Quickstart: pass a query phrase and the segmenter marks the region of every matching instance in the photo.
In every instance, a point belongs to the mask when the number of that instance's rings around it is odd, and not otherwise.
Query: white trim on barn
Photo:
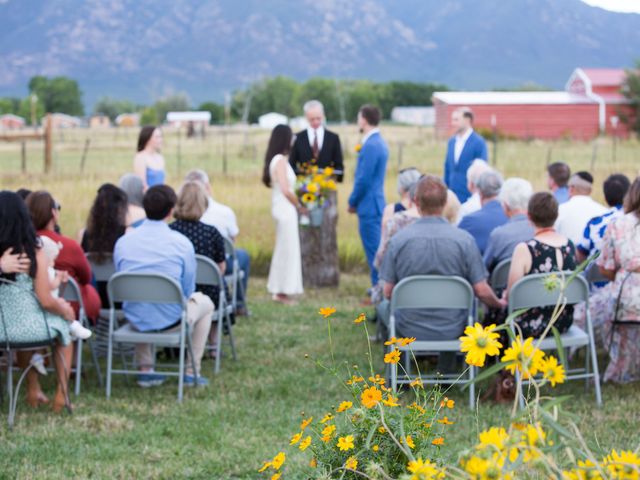
[[[209,123],[211,119],[211,112],[207,111],[182,111],[180,112],[168,112],[166,119],[169,122],[204,122]]]
[[[518,105],[524,105],[539,104],[543,105],[566,104],[585,104],[594,103],[594,100],[586,96],[563,91],[554,91],[550,92],[434,92],[433,99],[452,105],[509,105],[513,104]]]

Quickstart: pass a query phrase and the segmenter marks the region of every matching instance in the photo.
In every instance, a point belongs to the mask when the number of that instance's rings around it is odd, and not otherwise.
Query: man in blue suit
[[[378,127],[381,117],[381,112],[377,107],[370,105],[365,105],[360,108],[358,115],[358,124],[360,132],[364,135],[358,157],[353,190],[348,201],[350,213],[357,213],[359,222],[359,231],[370,270],[372,286],[378,284],[378,272],[373,265],[374,257],[380,243],[382,214],[385,206],[384,187],[385,174],[388,157],[388,146],[380,134]]]
[[[452,125],[457,133],[448,142],[447,151],[444,168],[444,180],[449,189],[455,193],[462,204],[472,195],[467,188],[467,170],[474,160],[479,159],[487,161],[488,156],[486,143],[482,137],[473,130],[473,112],[467,107],[462,107],[452,112]]]

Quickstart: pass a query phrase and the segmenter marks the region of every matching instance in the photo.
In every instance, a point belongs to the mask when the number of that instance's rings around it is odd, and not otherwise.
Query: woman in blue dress
[[[155,185],[160,185],[165,183],[165,160],[161,153],[163,141],[162,132],[159,127],[153,126],[144,126],[141,130],[138,138],[137,153],[134,159],[134,173],[142,179],[145,191],[149,188]]]
[[[67,390],[73,350],[69,330],[69,322],[75,318],[74,312],[70,304],[61,298],[54,297],[51,292],[47,269],[47,257],[39,243],[27,208],[23,200],[15,193],[3,190],[0,194],[0,250],[3,254],[0,264],[0,278],[6,281],[0,283],[0,303],[2,316],[0,320],[0,343],[10,342],[20,344],[30,344],[55,339],[55,363],[58,383],[56,392],[52,405],[54,411],[61,411],[67,403]],[[34,408],[49,401],[40,388],[37,370],[31,368],[27,374],[27,402]],[[33,351],[18,351],[18,364],[24,368],[29,364]],[[7,254],[18,254],[24,261],[21,267],[4,261]]]

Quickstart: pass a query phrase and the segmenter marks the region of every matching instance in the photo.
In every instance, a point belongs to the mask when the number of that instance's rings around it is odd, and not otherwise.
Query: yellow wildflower
[[[333,175],[334,171],[335,170],[331,167],[327,167],[325,168],[324,169],[323,174],[328,177],[332,175]]]
[[[490,446],[494,447],[499,450],[502,450],[508,438],[508,434],[504,428],[500,427],[491,427],[490,429],[484,431],[479,434],[479,438],[480,446]]]
[[[314,456],[309,463],[309,466],[312,468],[317,468],[317,460]]]
[[[638,479],[640,476],[640,457],[635,452],[629,451],[621,451],[618,453],[615,449],[605,459],[603,463],[607,470],[611,474],[611,478],[622,479]]]
[[[540,369],[542,373],[544,378],[550,382],[552,387],[554,387],[558,384],[565,382],[565,374],[564,367],[558,364],[558,360],[553,356],[548,356],[541,362]]]
[[[311,183],[307,185],[307,190],[308,192],[313,194],[317,193],[319,189],[319,185],[316,183]]]
[[[412,387],[423,388],[423,382],[421,378],[419,377],[417,378],[411,382],[410,381],[410,386]]]
[[[415,476],[411,478],[428,480],[437,478],[441,478],[438,470],[436,465],[428,460],[424,461],[420,458],[417,459],[408,463],[407,470]]]
[[[332,414],[331,413],[327,413],[320,421],[320,423],[324,424],[325,423],[328,421],[332,420],[334,418]]]
[[[284,463],[286,459],[286,456],[284,452],[279,452],[273,459],[271,463],[271,465],[275,470],[279,470]]]
[[[392,338],[384,342],[385,347],[386,346],[395,345],[398,341],[399,340],[395,337],[392,337]]]
[[[319,309],[319,314],[325,318],[327,318],[334,314],[336,311],[336,309],[332,307],[324,307]]]
[[[316,200],[316,196],[314,194],[310,193],[305,193],[302,197],[302,202],[306,204],[312,203]]]
[[[272,475],[270,480],[279,480],[281,477],[281,473],[274,473],[276,474]]]
[[[371,377],[371,375],[368,379],[369,381],[378,385],[384,385],[385,383],[385,379],[378,374],[376,374],[375,377]]]
[[[360,313],[356,319],[355,318],[354,323],[358,324],[361,323],[366,320],[366,316],[364,313]]]
[[[336,429],[336,426],[334,425],[326,425],[321,432],[322,435],[329,438],[332,436]]]
[[[488,458],[489,459],[476,456],[473,456],[464,463],[464,468],[467,473],[471,475],[471,478],[478,479],[504,479],[506,480],[511,478],[511,474],[503,474],[502,468],[504,464],[504,457],[497,453]]]
[[[351,379],[346,382],[348,384],[346,385],[351,385],[362,382],[364,381],[364,377],[354,375]]]
[[[455,422],[449,420],[447,416],[444,416],[444,418],[440,420],[438,420],[438,423],[446,425],[453,425]]]
[[[330,179],[326,181],[326,189],[333,191],[335,191],[337,188],[336,182],[335,181]]]
[[[357,459],[353,456],[351,456],[346,460],[345,465],[345,467],[346,469],[355,470],[357,469],[358,463]]]
[[[384,434],[386,431],[384,427],[382,426],[381,425],[378,429],[379,433]]]
[[[397,403],[398,399],[397,397],[394,398],[393,396],[389,395],[387,398],[382,401],[382,402],[385,406],[392,407],[398,407],[399,405],[399,403]]]
[[[363,146],[359,143],[355,145],[354,149],[356,153],[359,153],[361,151],[362,147]]]
[[[268,468],[272,466],[272,463],[270,462],[264,462],[263,466],[258,470],[259,473],[263,472]]]
[[[348,435],[344,437],[340,437],[338,440],[337,447],[342,451],[347,451],[354,448],[354,438],[352,435]]]
[[[361,401],[363,405],[367,408],[372,408],[376,406],[382,399],[382,393],[376,386],[365,389],[361,395]]]
[[[290,445],[294,445],[299,442],[303,435],[303,433],[302,431],[296,434],[291,438]]]
[[[501,360],[507,364],[506,367],[513,375],[517,369],[522,375],[526,379],[536,375],[540,369],[542,361],[544,357],[544,353],[533,345],[533,338],[529,337],[524,342],[519,335],[516,339],[505,352]]]
[[[387,363],[392,364],[396,364],[400,361],[401,355],[399,350],[398,349],[394,349],[394,350],[388,353],[384,356],[384,362]]]
[[[353,404],[351,401],[343,401],[339,406],[337,410],[338,413],[343,412],[351,408]]]
[[[400,346],[404,347],[416,341],[416,337],[409,337],[405,338],[401,338],[397,339],[397,344]]]
[[[379,451],[379,447],[378,445],[374,445],[373,444],[372,449],[374,452],[378,452]]]
[[[421,413],[421,414],[425,414],[426,412],[426,410],[420,405],[415,402],[413,403],[406,408],[408,408],[412,410],[415,410]]]
[[[301,451],[305,451],[310,445],[312,440],[311,436],[307,436],[305,439],[300,442],[299,448]]]
[[[313,417],[309,417],[309,418],[302,421],[300,425],[300,429],[303,430],[304,430],[312,423]]]
[[[436,437],[432,442],[433,445],[440,446],[444,444],[444,438],[442,437]]]
[[[444,397],[440,404],[440,408],[444,408],[453,409],[455,405],[455,401],[446,397]]]
[[[407,435],[404,439],[404,442],[409,448],[413,449],[415,448],[415,444],[413,440],[411,435]]]
[[[479,322],[472,326],[467,326],[464,331],[465,335],[460,337],[461,347],[461,352],[467,352],[465,360],[468,364],[479,367],[484,367],[486,356],[495,356],[499,354],[502,345],[498,340],[500,336],[499,333],[494,332],[495,324],[483,328]]]

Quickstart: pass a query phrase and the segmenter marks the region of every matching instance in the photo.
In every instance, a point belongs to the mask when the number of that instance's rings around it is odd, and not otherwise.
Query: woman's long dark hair
[[[97,261],[100,262],[104,260],[106,254],[112,254],[116,242],[124,232],[126,228],[126,216],[128,204],[128,199],[125,192],[113,184],[106,183],[99,188],[87,220],[86,241],[83,246],[86,247],[88,252],[95,252],[97,255]]]
[[[13,253],[24,253],[31,260],[31,264],[29,274],[32,278],[35,277],[37,268],[36,257],[36,251],[39,245],[35,229],[32,223],[30,215],[25,203],[19,195],[13,192],[7,191],[0,191],[0,256],[9,248],[13,248]],[[15,274],[2,274],[1,276],[10,280],[15,280]]]
[[[139,152],[145,149],[149,141],[157,127],[153,125],[146,125],[148,126],[143,126],[139,134],[137,147],[137,151]]]
[[[264,185],[271,188],[270,162],[277,154],[288,155],[291,148],[291,143],[293,135],[291,128],[286,125],[280,124],[273,129],[265,156],[265,160],[262,178]]]
[[[637,177],[633,182],[630,187],[625,197],[624,202],[624,213],[635,213],[640,220],[640,177]]]

